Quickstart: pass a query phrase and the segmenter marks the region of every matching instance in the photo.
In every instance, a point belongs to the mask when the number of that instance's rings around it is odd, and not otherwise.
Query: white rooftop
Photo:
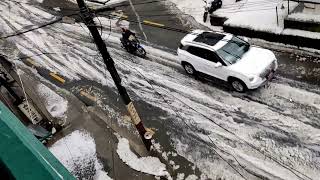
[[[209,49],[213,50],[217,50],[224,46],[224,45],[228,43],[228,41],[234,36],[231,34],[218,32],[199,30],[194,30],[183,38],[180,42],[184,45],[188,44],[191,45],[191,44],[200,47],[206,47]],[[206,33],[204,39],[208,41],[206,42],[201,42],[198,40],[196,41],[194,40],[202,35],[204,35],[204,33]],[[210,37],[207,36],[209,35]]]

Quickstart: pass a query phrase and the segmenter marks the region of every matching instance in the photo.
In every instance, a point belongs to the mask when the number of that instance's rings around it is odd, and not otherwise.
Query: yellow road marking
[[[49,74],[51,76],[58,81],[63,84],[64,82],[65,84],[65,80],[63,78],[52,72]]]
[[[155,26],[163,27],[166,25],[158,23],[146,20],[144,20],[143,23]]]
[[[120,13],[112,12],[111,15],[120,17],[121,18],[127,19],[129,17]]]
[[[86,92],[82,91],[80,91],[80,95],[83,96],[84,96],[91,100],[95,102],[97,99],[95,96],[93,96]]]

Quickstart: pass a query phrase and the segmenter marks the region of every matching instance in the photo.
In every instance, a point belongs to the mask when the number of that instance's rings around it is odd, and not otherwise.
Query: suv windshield
[[[235,63],[249,50],[250,46],[250,44],[243,40],[239,38],[234,36],[231,40],[228,41],[228,43],[218,50],[216,51],[219,56],[224,60],[230,64],[234,64]]]

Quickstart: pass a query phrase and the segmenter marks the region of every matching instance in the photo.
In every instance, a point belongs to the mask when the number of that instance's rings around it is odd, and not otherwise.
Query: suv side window
[[[218,61],[218,59],[214,52],[211,51],[206,49],[202,49],[202,52],[200,56],[201,58],[206,59],[212,62],[217,63]]]
[[[196,56],[210,61],[216,63],[218,62],[218,59],[214,52],[212,52],[212,51],[197,47],[191,46],[189,46],[186,50],[190,53]]]
[[[200,57],[201,52],[199,52],[203,49],[197,47],[191,46],[189,46],[189,48],[188,46],[186,50],[188,50],[186,51],[193,55]]]
[[[183,50],[186,50],[190,47],[187,45],[183,46],[181,43],[181,46],[179,48]]]

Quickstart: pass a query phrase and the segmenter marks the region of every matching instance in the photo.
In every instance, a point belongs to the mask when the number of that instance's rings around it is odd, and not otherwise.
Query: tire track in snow
[[[236,154],[238,158],[244,153],[252,159],[242,159],[241,163],[245,164],[249,170],[255,171],[264,177],[276,177],[279,172],[259,166],[252,161],[273,163],[257,154],[233,137],[227,134],[210,122],[202,118],[193,111],[183,106],[170,95],[174,94],[178,98],[187,102],[199,111],[213,118],[220,124],[233,131],[246,140],[253,142],[255,146],[266,149],[296,168],[307,171],[314,176],[314,171],[320,169],[316,157],[319,147],[317,139],[320,129],[302,123],[298,120],[302,118],[309,123],[315,110],[308,112],[304,109],[296,110],[297,106],[291,105],[288,100],[290,90],[299,90],[309,99],[320,97],[311,93],[306,89],[291,88],[289,85],[273,83],[274,89],[262,89],[249,95],[256,101],[234,97],[232,93],[221,90],[215,86],[195,80],[174,69],[153,62],[140,59],[134,63],[127,60],[131,55],[121,52],[125,56],[117,59],[123,63],[135,66],[145,74],[156,86],[163,95],[167,94],[166,98],[171,99],[172,104],[190,124],[195,120],[197,131],[193,132],[184,131],[179,135],[175,134],[175,138],[184,139],[184,143],[195,144],[208,141],[203,135],[208,134],[218,142],[218,146],[225,151],[225,155],[232,162],[232,157],[228,157],[228,153]],[[43,66],[60,71],[66,72],[72,77],[82,77],[101,82],[105,79],[103,68],[99,67],[99,58],[92,62],[92,56],[97,49],[85,40],[89,38],[80,27],[68,25],[58,25],[44,29],[46,33],[41,33],[41,38],[37,38],[25,36],[16,38],[15,41],[25,41],[20,45],[26,47],[31,43],[35,44],[35,51],[26,53],[34,54],[37,49],[45,48],[58,49],[70,46],[70,53],[73,57],[61,55],[61,57],[45,56],[35,60],[42,62]],[[124,81],[137,94],[137,98],[148,98],[153,105],[165,109],[166,105],[158,100],[139,74],[132,72],[128,74],[128,70],[118,63],[117,65],[122,75],[126,74]],[[201,145],[205,149],[190,149],[180,152],[187,157],[195,155],[196,151],[201,152],[199,160],[196,155],[195,159],[202,163],[197,165],[217,166],[216,161],[207,162],[203,161],[208,153],[208,148]],[[271,108],[277,104],[282,104],[281,108],[289,108],[293,112],[290,117]],[[55,39],[45,38],[56,32],[61,33]],[[309,102],[299,102],[302,106],[313,107]],[[236,122],[236,118],[243,119],[252,124]],[[229,176],[233,177],[228,170],[217,169]],[[198,133],[204,139],[196,139],[193,133]],[[298,98],[302,94],[297,91],[291,93]],[[78,59],[77,63],[82,65],[71,64],[74,59]],[[108,87],[112,87],[112,82],[104,84]],[[173,126],[182,126],[177,121]],[[75,35],[85,38],[74,39]],[[296,140],[298,145],[289,143]],[[278,94],[278,89],[280,93],[277,97],[271,94]],[[22,17],[27,17],[27,11],[25,15],[21,14]],[[50,43],[42,43],[47,41],[53,41]],[[56,43],[58,47],[51,47]],[[274,96],[270,102],[270,96]],[[292,179],[296,178],[289,175]],[[44,47],[39,46],[44,44]]]
[[[164,88],[169,88],[169,90],[171,86],[166,84],[166,83],[167,82],[163,83],[162,84]],[[184,89],[184,88],[180,88],[182,87],[172,90],[169,91],[174,92],[178,90],[176,89]],[[199,87],[199,85],[194,85],[194,87]],[[183,94],[183,92],[179,91],[179,94]],[[201,104],[196,104],[198,105],[194,105],[197,106],[201,106]],[[159,79],[159,77],[158,77],[154,79]],[[151,77],[149,75],[146,76]],[[174,76],[177,77],[179,76]],[[185,88],[185,90],[186,89],[188,88]],[[166,93],[168,93],[167,91]],[[188,98],[190,98],[189,96]],[[275,111],[274,113],[276,113]],[[188,115],[190,115],[189,113]]]

